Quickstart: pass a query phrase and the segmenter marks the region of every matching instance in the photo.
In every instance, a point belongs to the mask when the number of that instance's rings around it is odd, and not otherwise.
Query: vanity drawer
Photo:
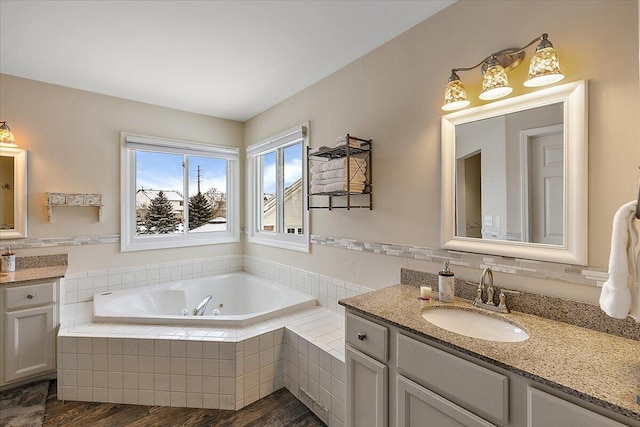
[[[493,422],[504,423],[508,421],[508,409],[509,383],[507,377],[448,353],[403,335],[397,335],[397,366],[402,374],[412,379],[436,393],[443,396],[476,414]]]
[[[388,337],[389,333],[387,328],[347,312],[346,317],[346,343],[381,362],[386,362],[388,357]]]
[[[50,282],[38,284],[12,287],[5,288],[5,306],[6,310],[12,310],[24,307],[50,304],[55,302],[55,297],[56,293],[55,282]]]

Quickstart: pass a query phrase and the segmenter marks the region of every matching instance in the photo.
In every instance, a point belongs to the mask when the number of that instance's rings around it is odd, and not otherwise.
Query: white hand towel
[[[310,172],[315,173],[323,172],[336,169],[345,169],[347,165],[347,158],[343,157],[329,161],[325,163],[317,164],[311,167]],[[365,160],[353,157],[349,157],[349,170],[355,172],[356,170],[360,170],[364,171],[366,167],[366,162]]]
[[[635,283],[637,275],[637,263],[635,251],[638,241],[638,234],[634,225],[637,201],[632,201],[619,208],[614,217],[608,273],[609,277],[603,286],[599,301],[601,309],[612,318],[624,319],[629,313],[633,305],[637,305],[638,301],[632,301],[632,294],[631,290]],[[639,321],[637,310],[633,309],[637,321]]]

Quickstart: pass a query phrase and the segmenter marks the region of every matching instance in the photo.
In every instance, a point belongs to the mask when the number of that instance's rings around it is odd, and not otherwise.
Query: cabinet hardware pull
[[[366,337],[366,333],[362,332],[361,332],[357,334],[357,338],[362,341],[364,341]]]
[[[33,299],[35,296],[35,294],[28,294],[27,297],[29,299]]]

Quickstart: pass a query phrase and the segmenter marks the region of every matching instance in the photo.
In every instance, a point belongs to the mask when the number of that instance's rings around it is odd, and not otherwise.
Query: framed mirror
[[[22,149],[0,146],[0,239],[17,239],[27,237],[27,151]]]
[[[588,169],[587,142],[587,85],[584,80],[541,90],[447,115],[442,118],[442,186],[441,231],[442,247],[446,249],[579,265],[587,265],[587,225]]]

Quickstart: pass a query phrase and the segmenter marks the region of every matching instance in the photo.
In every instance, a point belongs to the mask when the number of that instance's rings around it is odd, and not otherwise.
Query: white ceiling
[[[451,4],[453,1],[220,1],[101,1],[93,0],[71,1],[0,0],[0,72],[7,74],[158,105],[225,118],[244,121],[278,103],[355,60]]]

